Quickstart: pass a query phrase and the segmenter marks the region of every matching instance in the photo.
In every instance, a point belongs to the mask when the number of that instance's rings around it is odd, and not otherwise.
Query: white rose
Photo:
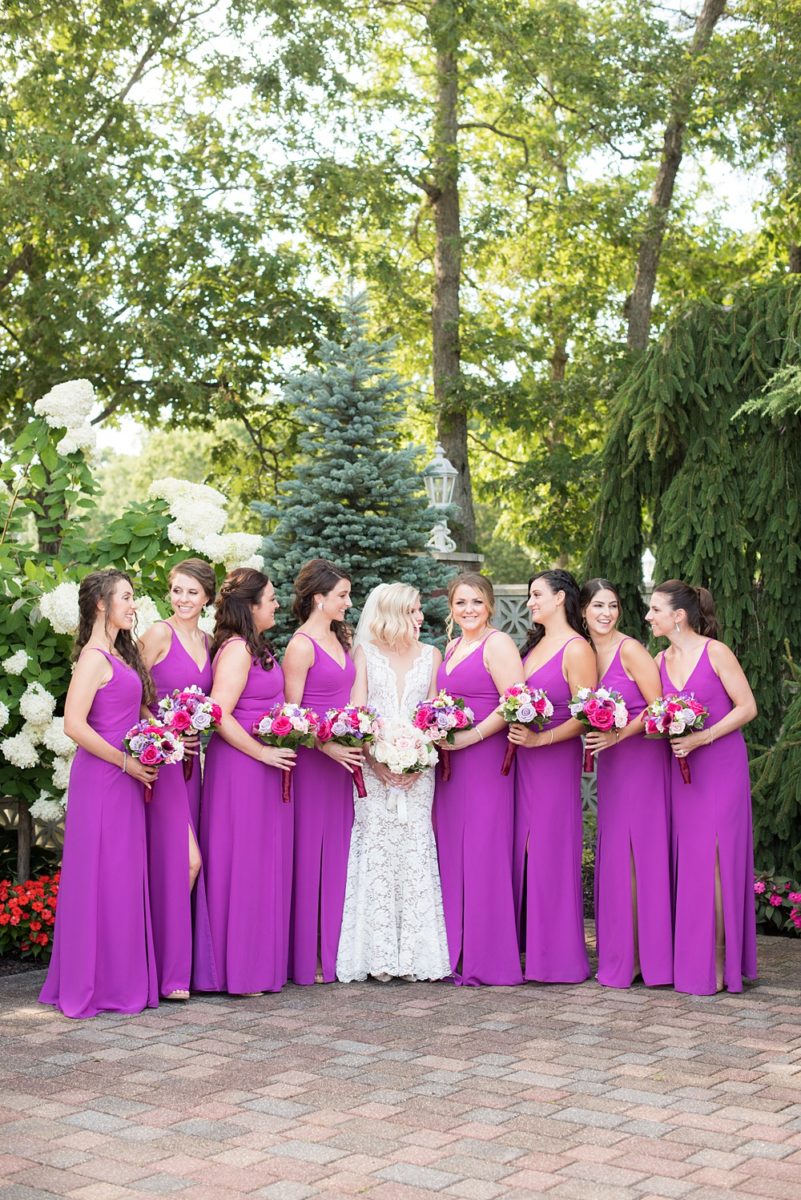
[[[7,674],[18,676],[24,671],[31,658],[23,648],[16,652],[6,659],[0,665]]]
[[[6,726],[10,718],[10,712],[8,707],[2,702],[0,702],[0,730]]]
[[[39,609],[43,617],[49,621],[55,632],[74,635],[77,631],[79,622],[78,594],[79,590],[77,582],[65,581],[60,584],[53,590],[43,595],[39,604]]]
[[[31,682],[21,696],[19,704],[20,710],[23,716],[31,725],[43,727],[48,725],[52,719],[56,705],[56,698],[38,682]]]
[[[42,738],[43,744],[56,755],[69,759],[74,755],[76,748],[75,743],[64,733],[64,718],[60,716],[54,717],[44,732]]]
[[[53,760],[53,765],[52,780],[54,788],[58,791],[66,791],[69,783],[71,763],[69,759],[57,755]]]
[[[31,816],[43,822],[52,822],[59,821],[63,818],[65,809],[64,797],[57,798],[42,790],[36,801],[30,807]]]
[[[16,735],[0,741],[0,750],[8,762],[17,767],[23,769],[32,768],[38,764],[39,758],[35,745],[29,734],[23,731]]]

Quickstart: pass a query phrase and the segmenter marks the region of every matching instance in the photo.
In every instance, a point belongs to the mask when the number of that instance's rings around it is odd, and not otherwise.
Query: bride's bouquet
[[[450,777],[450,759],[446,744],[453,744],[456,731],[471,728],[474,721],[474,714],[461,697],[455,698],[443,688],[434,698],[421,701],[417,704],[412,715],[412,725],[427,736],[429,740],[435,744],[442,763],[442,780],[447,781]]]
[[[320,719],[317,731],[317,740],[322,743],[328,741],[343,745],[361,748],[377,739],[381,729],[381,720],[376,709],[369,705],[347,705],[340,709],[331,709],[327,711],[325,717]],[[357,766],[353,770],[353,779],[359,798],[366,798],[362,768]]]
[[[619,692],[601,687],[594,689],[580,688],[567,706],[573,717],[590,729],[605,732],[614,729],[625,728],[628,722],[628,712],[622,696]],[[585,748],[583,768],[585,773],[592,773],[594,764],[592,752]]]
[[[289,703],[278,703],[262,715],[253,725],[251,733],[267,745],[287,749],[296,749],[300,746],[311,748],[315,746],[320,719],[314,710]],[[291,798],[291,780],[292,768],[282,772],[282,801],[287,804]]]
[[[694,693],[679,692],[667,694],[658,698],[645,708],[640,716],[645,728],[645,736],[651,738],[668,738],[685,736],[702,729],[709,715],[708,709],[694,697]],[[684,784],[689,784],[691,780],[690,766],[685,757],[677,759]]]
[[[429,738],[404,718],[394,718],[383,723],[381,734],[374,744],[372,751],[372,758],[386,766],[394,775],[415,774],[434,766],[437,761],[437,751]],[[405,790],[390,786],[389,796],[401,823],[406,823]]]
[[[517,683],[506,689],[500,699],[498,711],[508,724],[520,724],[530,728],[534,727],[541,730],[553,714],[553,705],[544,689],[531,689],[524,683]],[[514,743],[508,743],[501,769],[502,775],[508,776],[517,747]]]

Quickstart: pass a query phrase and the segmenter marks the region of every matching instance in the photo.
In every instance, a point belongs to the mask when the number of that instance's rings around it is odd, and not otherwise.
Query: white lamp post
[[[447,508],[452,502],[458,472],[445,456],[443,447],[438,442],[435,447],[435,457],[424,469],[422,474],[430,506],[435,510]],[[456,544],[451,535],[444,513],[433,527],[426,548],[442,553],[453,553],[456,549]]]

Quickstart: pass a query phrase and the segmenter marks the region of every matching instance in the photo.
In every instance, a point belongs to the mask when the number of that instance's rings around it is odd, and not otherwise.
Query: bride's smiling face
[[[409,611],[409,616],[412,628],[412,637],[419,640],[420,631],[425,620],[419,596]]]

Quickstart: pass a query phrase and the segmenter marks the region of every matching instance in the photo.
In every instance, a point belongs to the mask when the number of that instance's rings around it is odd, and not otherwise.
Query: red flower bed
[[[43,875],[18,885],[9,880],[0,880],[0,955],[11,955],[24,959],[49,959],[52,948],[52,937],[59,885],[60,872],[51,876]]]

